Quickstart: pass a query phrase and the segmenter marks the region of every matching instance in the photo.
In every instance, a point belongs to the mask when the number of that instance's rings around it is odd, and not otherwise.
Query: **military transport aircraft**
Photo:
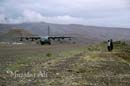
[[[17,37],[21,40],[20,41],[28,40],[32,41],[39,40],[40,44],[42,45],[47,44],[51,45],[51,40],[56,40],[60,41],[66,39],[72,40],[72,37],[62,36],[50,36],[50,27],[48,25],[48,36],[31,36],[25,37],[21,36],[23,37]]]

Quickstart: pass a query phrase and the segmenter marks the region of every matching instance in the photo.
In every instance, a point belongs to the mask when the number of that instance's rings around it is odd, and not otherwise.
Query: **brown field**
[[[49,45],[44,46],[36,45],[0,45],[0,86],[130,86],[130,46],[124,43],[115,43],[114,45],[114,49],[111,53],[106,50],[106,44],[102,43],[100,44],[90,45],[66,44],[55,45],[47,46]],[[42,74],[37,76],[38,73],[42,73]]]

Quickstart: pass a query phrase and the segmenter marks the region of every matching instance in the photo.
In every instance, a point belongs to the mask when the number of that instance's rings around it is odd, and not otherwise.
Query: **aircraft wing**
[[[27,40],[31,40],[32,41],[40,39],[40,37],[38,36],[28,36],[26,37],[19,37],[17,38],[21,40],[19,41]]]
[[[51,36],[47,38],[55,40],[56,39],[57,39],[61,40],[60,39],[64,40],[62,39],[70,39],[71,41],[72,37],[62,36]]]

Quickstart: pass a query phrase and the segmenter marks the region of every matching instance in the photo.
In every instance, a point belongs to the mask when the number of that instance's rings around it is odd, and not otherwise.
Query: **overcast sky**
[[[42,21],[51,23],[70,24],[77,24],[92,25],[101,26],[120,27],[130,27],[130,1],[128,0],[0,0],[0,23],[14,23],[33,22],[42,22]]]

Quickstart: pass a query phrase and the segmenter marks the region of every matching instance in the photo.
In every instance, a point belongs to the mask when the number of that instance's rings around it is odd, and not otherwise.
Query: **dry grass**
[[[0,52],[1,59],[0,57],[1,63],[1,68],[0,73],[1,71],[0,79],[1,83],[6,86],[130,86],[130,62],[129,58],[130,54],[130,47],[127,45],[123,43],[115,43],[114,45],[114,49],[111,53],[106,50],[106,44],[102,43],[100,44],[88,46],[71,45],[45,46],[31,46],[33,45],[28,46],[24,45],[20,46],[0,46],[1,48],[0,47],[1,54]],[[37,73],[40,71],[46,71],[47,73],[47,77],[33,77],[29,78],[25,77],[19,78],[10,77],[9,75],[4,72],[8,70],[13,70],[11,71],[19,70],[19,73],[23,73],[28,72],[33,73]],[[11,63],[9,64],[7,66],[7,63]]]

